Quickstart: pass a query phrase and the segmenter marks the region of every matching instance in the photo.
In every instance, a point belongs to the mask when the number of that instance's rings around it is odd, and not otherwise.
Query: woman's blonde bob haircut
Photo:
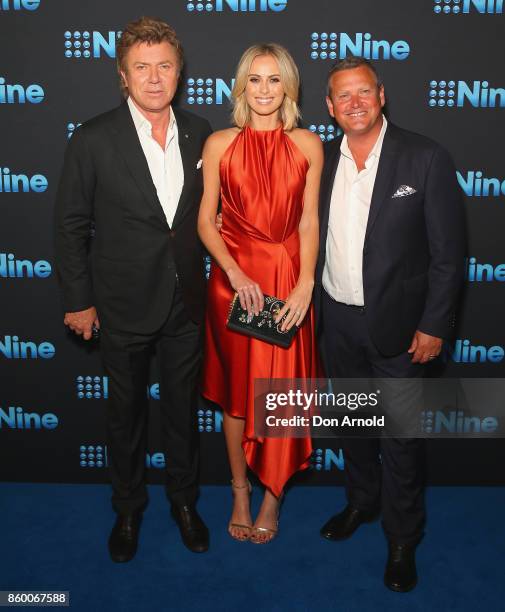
[[[301,115],[298,106],[300,81],[298,68],[289,52],[283,47],[274,43],[261,43],[249,47],[243,54],[238,64],[232,94],[233,105],[232,118],[233,122],[237,127],[242,128],[250,122],[251,110],[246,100],[245,91],[252,63],[257,56],[272,56],[278,61],[280,78],[285,94],[283,102],[280,108],[280,117],[285,131],[289,131],[296,126]]]

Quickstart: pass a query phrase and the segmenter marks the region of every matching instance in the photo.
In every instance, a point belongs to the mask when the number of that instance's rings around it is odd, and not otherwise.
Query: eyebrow
[[[368,85],[363,84],[361,85],[356,87],[355,89],[369,89],[373,88],[373,85],[367,84]],[[351,90],[351,88],[344,88],[342,89],[335,89],[336,92],[341,93],[349,93]]]
[[[258,76],[258,77],[262,76],[266,76],[271,77],[276,76],[280,77],[280,74],[276,73],[268,75],[262,75],[255,73],[251,73],[247,75],[250,77],[251,76]]]
[[[154,63],[158,65],[165,64],[170,64],[174,63],[170,60],[168,59],[158,62]],[[141,64],[142,65],[149,65],[153,64],[151,62],[141,61],[139,60],[134,62],[135,65]]]

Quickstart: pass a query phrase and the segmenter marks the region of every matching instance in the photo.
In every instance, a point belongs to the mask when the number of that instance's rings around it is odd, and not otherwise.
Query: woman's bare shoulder
[[[298,147],[308,160],[311,162],[319,158],[322,154],[322,142],[318,135],[306,129],[298,128],[293,128],[288,134],[288,135]]]
[[[240,129],[236,127],[231,127],[233,128],[229,128],[213,132],[208,138],[205,145],[206,149],[214,154],[225,151],[230,144],[240,131]]]
[[[319,136],[307,129],[301,128],[295,128],[289,133],[297,143],[302,146],[308,147],[312,149],[317,148],[321,148],[322,144],[321,140]]]

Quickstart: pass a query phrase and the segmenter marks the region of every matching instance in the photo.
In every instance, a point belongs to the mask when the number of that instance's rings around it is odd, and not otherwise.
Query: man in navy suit
[[[320,222],[320,252],[316,277],[315,302],[321,348],[327,376],[333,378],[419,378],[423,376],[426,363],[439,357],[444,339],[449,337],[454,326],[457,297],[463,276],[465,243],[464,214],[454,166],[448,153],[437,143],[425,137],[399,128],[387,121],[383,113],[385,98],[384,88],[373,65],[365,59],[352,57],[338,62],[329,74],[327,102],[330,113],[345,133],[326,145],[321,191]],[[361,523],[372,521],[380,515],[389,546],[389,553],[384,579],[386,586],[394,591],[408,591],[416,586],[415,548],[422,537],[425,518],[423,491],[423,439],[384,437],[380,439],[348,438],[343,440],[347,507],[323,526],[321,533],[327,539],[340,540],[351,536]]]

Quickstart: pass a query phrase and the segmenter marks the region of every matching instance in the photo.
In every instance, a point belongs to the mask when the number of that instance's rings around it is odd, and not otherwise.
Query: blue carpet
[[[338,544],[319,538],[318,530],[328,517],[344,505],[343,489],[327,487],[297,487],[288,492],[282,509],[280,537],[267,546],[234,542],[226,531],[231,491],[222,487],[203,487],[199,508],[211,531],[211,551],[197,556],[184,549],[160,486],[150,486],[151,502],[145,514],[138,554],[131,563],[116,565],[109,560],[106,543],[113,519],[109,504],[109,487],[98,485],[4,484],[0,485],[0,590],[70,590],[72,611],[222,610],[227,611],[361,611],[466,611],[503,609],[505,598],[505,531],[503,527],[505,488],[430,488],[427,493],[428,520],[427,535],[418,550],[419,586],[409,594],[390,593],[381,583],[387,547],[379,523],[362,526],[352,539]],[[254,490],[253,509],[260,505],[260,490]]]

